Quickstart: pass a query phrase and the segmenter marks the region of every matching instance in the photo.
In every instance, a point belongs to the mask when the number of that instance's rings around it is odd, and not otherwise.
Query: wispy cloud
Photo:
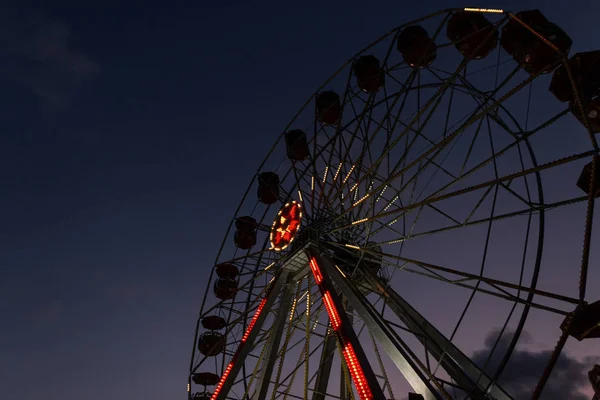
[[[72,47],[70,40],[70,32],[67,25],[42,15],[19,11],[5,7],[0,7],[0,79],[18,84],[41,98],[46,104],[55,108],[65,108],[84,83],[101,71],[99,65],[82,52]]]
[[[597,362],[597,358],[591,357],[581,360],[575,358],[563,352],[559,358],[542,395],[543,400],[589,400],[589,396],[581,392],[589,386],[587,375],[588,370]],[[552,351],[548,350],[536,352],[517,348],[513,353],[509,362],[502,375],[499,383],[516,399],[529,399],[550,357]],[[499,339],[497,347],[489,361],[486,370],[494,372],[510,344],[513,332],[506,332]],[[473,361],[480,366],[485,365],[492,349],[499,336],[499,331],[492,331],[485,340],[485,348],[477,351],[473,354]],[[531,336],[524,331],[525,342],[531,342]]]

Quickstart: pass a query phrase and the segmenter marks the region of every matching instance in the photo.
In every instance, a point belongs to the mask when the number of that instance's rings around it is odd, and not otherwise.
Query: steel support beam
[[[346,380],[346,376],[344,372],[343,364],[340,373],[340,400],[352,400],[352,395],[353,394],[349,393],[348,386]],[[347,316],[351,327],[353,323],[353,317],[351,313],[351,306],[348,305],[347,299],[342,298],[343,310]]]
[[[327,391],[335,352],[337,343],[335,336],[332,334],[326,336],[320,359],[319,370],[313,391],[312,400],[325,400],[325,394]]]
[[[427,350],[436,358],[447,373],[462,387],[467,388],[476,383],[477,387],[471,389],[476,389],[481,395],[487,387],[486,396],[499,400],[512,400],[511,396],[495,383],[490,385],[491,379],[469,358],[420,314],[389,285],[385,286],[372,274],[362,273],[373,290],[382,296],[386,304],[405,325],[410,330],[415,333],[417,338],[421,341]]]
[[[221,380],[217,385],[215,390],[216,396],[213,394],[212,400],[225,400],[235,381],[236,377],[244,363],[246,358],[252,349],[255,341],[269,312],[279,295],[288,275],[280,273],[271,283],[263,299],[264,303],[261,302],[262,308],[255,318],[253,325],[249,325],[244,335],[246,338],[239,346],[230,363],[227,367]]]
[[[346,279],[327,256],[319,254],[318,260],[322,269],[326,271],[343,295],[349,302],[357,313],[366,324],[368,329],[375,337],[391,357],[393,361],[411,386],[415,391],[423,395],[426,400],[440,400],[442,398],[439,392],[408,355],[404,349],[406,345],[402,340],[382,319],[380,315],[375,312],[370,304],[366,304],[355,288],[353,284]]]
[[[271,382],[271,378],[277,357],[286,322],[288,321],[291,303],[294,295],[294,283],[289,279],[291,274],[287,274],[285,278],[287,281],[284,286],[274,324],[267,343],[267,348],[264,357],[264,363],[261,367],[260,376],[258,387],[257,395],[251,397],[254,399],[265,400]]]
[[[334,287],[329,268],[321,263],[328,262],[326,258],[320,255],[316,248],[308,250],[310,258],[314,257],[319,270],[319,277],[315,276],[318,285],[325,302],[327,298],[331,302],[337,317],[340,321],[331,321],[333,329],[338,324],[338,329],[336,333],[343,351],[345,344],[342,340],[349,344],[354,354],[366,381],[373,396],[372,400],[384,400],[385,396],[380,386],[376,376],[370,364],[347,315],[344,311],[341,299]],[[313,274],[316,274],[313,269]]]

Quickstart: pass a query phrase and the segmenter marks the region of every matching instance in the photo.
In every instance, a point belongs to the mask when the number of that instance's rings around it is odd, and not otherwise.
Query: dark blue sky
[[[257,2],[253,1],[143,3],[113,2],[59,2],[38,4],[24,1],[0,6],[0,289],[0,359],[0,396],[4,399],[160,399],[184,397],[195,321],[208,274],[228,223],[254,171],[281,130],[316,87],[356,51],[402,22],[452,5],[444,2],[352,1]],[[572,35],[577,51],[600,48],[596,22],[600,9],[596,2],[581,0],[544,8],[546,15]],[[484,5],[517,10],[532,8],[535,1],[500,1]]]

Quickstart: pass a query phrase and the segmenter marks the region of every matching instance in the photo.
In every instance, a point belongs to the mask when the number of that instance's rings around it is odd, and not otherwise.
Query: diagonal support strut
[[[432,383],[415,364],[409,356],[404,348],[406,345],[401,339],[393,330],[389,329],[378,314],[372,311],[369,305],[365,304],[355,291],[353,286],[337,269],[331,260],[325,255],[321,254],[317,256],[322,266],[323,270],[328,272],[328,274],[344,296],[366,324],[368,328],[390,356],[400,371],[415,391],[423,395],[426,400],[439,400],[443,398],[439,392]]]
[[[269,311],[276,300],[280,292],[287,277],[287,274],[279,273],[270,284],[263,299],[259,304],[255,313],[242,338],[239,346],[225,370],[210,400],[225,400],[229,391],[232,387],[236,377],[244,363],[245,359],[251,351],[254,343],[267,317]]]

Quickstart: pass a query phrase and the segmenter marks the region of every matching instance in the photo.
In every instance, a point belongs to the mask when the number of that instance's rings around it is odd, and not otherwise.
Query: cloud
[[[542,396],[542,400],[590,400],[588,396],[581,391],[589,387],[587,372],[598,360],[592,356],[581,360],[574,358],[563,352],[559,358],[544,390]],[[510,360],[501,377],[499,382],[505,390],[509,392],[515,399],[529,399],[550,357],[552,350],[536,352],[516,348],[513,352]],[[486,369],[488,371],[494,371],[497,367],[508,347],[512,337],[512,332],[506,332],[500,339],[496,349]],[[485,348],[477,351],[473,354],[472,358],[475,363],[481,366],[485,365],[491,350],[499,335],[499,331],[492,331],[485,340]],[[532,342],[531,336],[524,331],[525,344]]]
[[[100,72],[100,67],[85,54],[73,48],[70,43],[70,32],[67,25],[38,14],[24,13],[0,6],[0,79],[19,85],[42,99],[45,104],[59,109],[66,107],[84,83]]]

